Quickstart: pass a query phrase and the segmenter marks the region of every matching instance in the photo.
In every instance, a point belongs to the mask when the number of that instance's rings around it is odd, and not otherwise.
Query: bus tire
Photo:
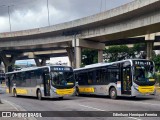
[[[13,91],[13,96],[16,97],[17,97],[17,92],[15,88]]]
[[[116,99],[117,97],[117,92],[115,88],[116,87],[112,87],[109,92],[110,98],[112,99]]]
[[[63,100],[63,97],[59,97],[59,100]]]
[[[38,90],[37,95],[38,100],[42,100],[42,94],[40,90]]]

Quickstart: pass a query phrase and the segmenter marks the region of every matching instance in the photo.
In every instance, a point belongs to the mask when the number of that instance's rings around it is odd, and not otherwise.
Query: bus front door
[[[123,94],[131,95],[131,86],[132,80],[131,82],[131,77],[130,73],[131,71],[130,67],[124,67],[126,68],[122,68],[122,72],[121,83],[122,83],[121,92]]]
[[[7,92],[11,93],[12,89],[11,85],[11,81],[9,77],[8,78],[8,89],[9,91]]]
[[[44,90],[44,96],[50,96],[50,79],[49,74],[44,73],[43,76]]]

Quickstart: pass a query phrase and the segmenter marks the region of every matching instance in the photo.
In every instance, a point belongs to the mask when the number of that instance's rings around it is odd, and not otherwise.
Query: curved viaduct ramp
[[[62,49],[67,48],[71,48],[75,46],[84,47],[94,48],[98,45],[97,49],[103,49],[106,42],[106,45],[108,41],[115,41],[118,39],[122,39],[126,38],[149,34],[144,38],[147,40],[152,39],[156,36],[154,34],[150,35],[152,33],[159,32],[160,24],[160,10],[159,12],[160,4],[160,0],[135,0],[135,1],[116,8],[112,9],[108,11],[97,14],[83,18],[68,22],[48,27],[19,31],[7,33],[0,33],[0,51],[6,51],[17,50],[20,52],[18,53],[29,52],[47,50]],[[128,42],[132,41],[128,38]],[[80,49],[77,49],[79,52],[80,54]],[[144,42],[145,40],[141,41]]]

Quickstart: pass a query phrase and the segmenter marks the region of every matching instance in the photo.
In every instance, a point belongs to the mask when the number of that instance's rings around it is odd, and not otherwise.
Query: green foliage
[[[19,66],[14,64],[13,67],[16,68],[21,68]]]
[[[145,45],[145,43],[139,43],[137,44],[133,44],[135,45],[131,48],[130,48],[125,45],[118,45],[112,46],[107,49],[104,50],[104,54],[105,62],[110,62],[117,61],[125,59],[136,58],[146,58]],[[99,62],[98,61],[98,51],[96,50],[87,49],[83,49],[82,52],[82,62],[81,67],[83,67],[83,66],[91,64]],[[155,63],[157,72],[159,70],[160,72],[160,55],[156,55],[154,51],[153,54],[153,60]]]
[[[82,52],[82,62],[81,67],[83,67],[83,66],[91,64],[99,62],[98,61],[98,51],[96,50],[87,49],[83,49]]]
[[[105,60],[106,62],[110,62],[117,61],[129,58],[131,58],[134,54],[133,55],[134,51],[131,49],[130,49],[125,45],[115,45],[117,46],[112,46],[108,48],[110,49],[105,49],[104,54],[105,52]]]
[[[157,84],[158,82],[160,87],[160,73],[156,73],[156,76]]]
[[[153,55],[153,59],[152,59],[154,62],[156,67],[156,71],[160,71],[160,55],[158,54],[159,55],[155,55],[157,54]]]
[[[145,48],[145,44],[143,43],[139,44],[133,44],[135,45],[131,48],[127,47],[129,46],[123,45],[117,45],[109,47],[109,49],[105,49],[104,54],[105,52],[105,61],[108,62],[118,61],[121,60],[133,58],[145,58],[146,56],[145,52],[142,50]]]

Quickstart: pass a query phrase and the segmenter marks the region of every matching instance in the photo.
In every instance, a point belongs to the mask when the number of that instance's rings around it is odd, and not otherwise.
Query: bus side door
[[[129,61],[128,63],[124,62],[126,63],[122,63],[121,66],[121,84],[122,82],[121,93],[124,94],[131,95],[131,86],[132,82],[131,75],[131,67]]]
[[[43,73],[43,77],[44,91],[44,96],[50,96],[50,78],[48,69],[44,69]]]

